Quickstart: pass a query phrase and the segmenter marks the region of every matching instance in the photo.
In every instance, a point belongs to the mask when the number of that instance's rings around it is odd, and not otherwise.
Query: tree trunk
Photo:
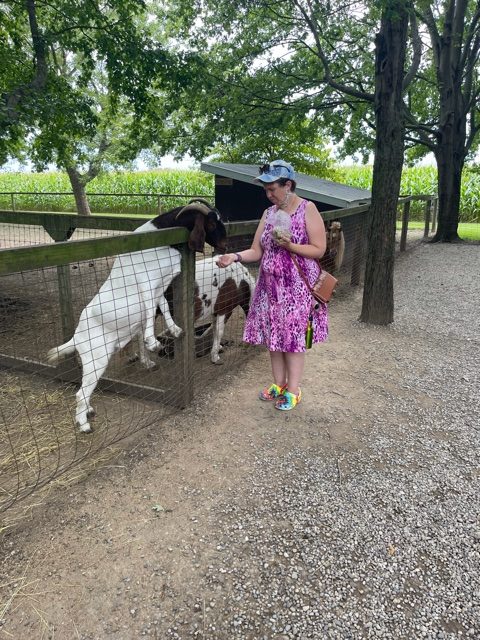
[[[458,228],[461,192],[461,181],[464,164],[466,128],[465,119],[458,115],[461,110],[460,87],[449,92],[442,102],[443,116],[440,120],[444,123],[439,128],[439,143],[435,152],[438,174],[438,196],[439,200],[438,217],[438,228],[431,242],[453,242],[460,241],[458,234]]]
[[[461,188],[461,183],[463,164],[460,167],[451,156],[442,156],[440,153],[437,157],[438,179],[438,197],[439,201],[438,212],[438,225],[437,230],[431,242],[455,242],[460,241],[458,230]]]
[[[464,32],[467,1],[457,2],[450,0],[446,6],[442,36],[432,40],[435,46],[437,63],[436,70],[440,102],[439,107],[438,143],[435,151],[438,173],[438,194],[439,202],[437,231],[431,242],[452,242],[460,240],[458,232],[462,172],[466,155],[466,116],[468,112],[462,90],[465,71],[462,52],[462,44]]]
[[[31,36],[31,42],[33,50],[33,61],[32,59],[34,74],[32,80],[28,83],[17,87],[10,92],[2,93],[1,97],[4,104],[0,110],[0,121],[2,128],[11,126],[19,121],[21,114],[22,108],[29,107],[38,99],[37,94],[41,95],[45,89],[48,77],[47,50],[47,46],[41,30],[38,25],[37,16],[37,9],[35,0],[25,0],[24,4],[27,11]]]
[[[78,214],[81,215],[87,216],[91,215],[88,199],[85,190],[85,182],[79,172],[73,167],[65,167],[70,180],[76,204]]]
[[[407,3],[402,1],[387,2],[383,11],[380,31],[376,38],[376,73],[375,96],[376,136],[372,189],[372,200],[370,212],[368,235],[368,248],[361,316],[360,321],[374,324],[387,325],[393,321],[394,304],[393,295],[393,281],[397,203],[399,195],[404,153],[404,129],[402,92],[408,23]]]

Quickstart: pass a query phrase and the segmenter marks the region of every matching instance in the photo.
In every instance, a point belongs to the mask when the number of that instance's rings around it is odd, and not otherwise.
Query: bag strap
[[[307,287],[309,291],[312,295],[313,297],[313,289],[310,285],[304,273],[299,264],[298,260],[296,256],[293,252],[289,252],[294,263],[299,273],[299,274]],[[320,266],[320,270],[322,270],[319,260],[315,260],[316,263]]]

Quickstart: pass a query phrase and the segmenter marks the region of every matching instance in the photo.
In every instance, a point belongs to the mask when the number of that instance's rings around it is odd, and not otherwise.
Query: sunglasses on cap
[[[285,171],[288,173],[288,169],[283,165],[278,165],[274,164],[265,164],[259,168],[259,174],[268,174],[274,176],[278,176],[282,177]]]

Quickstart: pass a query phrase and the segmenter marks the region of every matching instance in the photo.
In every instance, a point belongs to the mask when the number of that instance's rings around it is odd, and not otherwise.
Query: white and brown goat
[[[210,351],[211,363],[220,364],[221,345],[226,323],[236,308],[240,306],[246,317],[255,287],[255,280],[246,267],[238,262],[224,268],[219,268],[216,262],[219,257],[212,257],[195,261],[194,310],[194,319],[196,326],[196,339],[199,343],[211,336],[212,345]],[[170,333],[167,326],[166,332],[158,338],[163,346],[158,355],[172,357],[174,348],[173,342],[167,337]],[[156,364],[148,358],[142,344],[139,342],[140,360],[144,366],[150,367]],[[171,312],[173,296],[171,289],[172,284],[165,293]],[[157,312],[163,313],[162,309],[157,309]],[[207,327],[203,332],[201,327]]]
[[[199,325],[212,318],[212,327],[206,331],[213,330],[213,342],[210,354],[211,362],[217,365],[220,361],[221,342],[226,324],[236,307],[241,307],[246,317],[255,287],[255,280],[245,266],[236,262],[225,268],[220,268],[216,263],[217,257],[196,261],[195,292],[194,306],[195,320]]]
[[[63,357],[77,352],[82,362],[82,384],[77,394],[76,421],[81,431],[86,432],[92,431],[88,420],[95,414],[90,404],[90,398],[114,353],[124,347],[137,335],[141,335],[144,347],[150,351],[157,351],[161,346],[157,340],[154,329],[156,309],[160,308],[164,316],[166,325],[171,335],[179,337],[183,330],[175,324],[171,316],[164,292],[181,269],[181,256],[178,250],[164,246],[120,255],[116,257],[110,274],[96,295],[81,313],[78,325],[71,340],[50,350],[47,355],[47,360],[54,365]],[[226,231],[218,211],[200,201],[192,201],[187,206],[179,207],[148,222],[136,229],[134,233],[147,232],[174,226],[185,226],[190,232],[188,244],[192,250],[203,251],[205,242],[222,251],[226,248]]]

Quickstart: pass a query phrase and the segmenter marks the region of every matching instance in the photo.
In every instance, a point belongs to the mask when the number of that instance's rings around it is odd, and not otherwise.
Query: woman
[[[218,266],[225,267],[236,261],[248,263],[261,260],[258,280],[244,329],[244,341],[248,343],[266,345],[270,353],[273,383],[258,394],[261,400],[274,402],[275,408],[284,411],[293,409],[301,400],[300,384],[304,368],[306,345],[305,335],[309,316],[313,316],[313,342],[321,342],[327,339],[328,329],[326,304],[317,306],[290,255],[295,253],[300,267],[309,283],[313,285],[319,274],[320,268],[316,260],[325,254],[326,238],[324,223],[320,214],[314,204],[299,197],[295,192],[296,184],[294,171],[291,165],[279,159],[260,168],[261,174],[255,179],[262,183],[272,206],[264,211],[250,248],[241,252],[225,254],[218,259]]]

